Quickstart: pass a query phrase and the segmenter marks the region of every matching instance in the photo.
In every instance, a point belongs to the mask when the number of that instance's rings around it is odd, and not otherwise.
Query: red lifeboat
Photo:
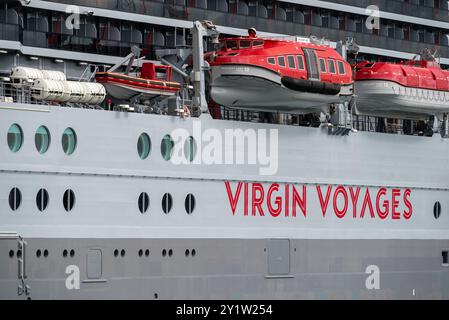
[[[350,98],[352,94],[353,79],[351,67],[334,49],[327,45],[315,43],[309,38],[292,37],[288,39],[278,39],[258,38],[252,33],[247,37],[222,39],[222,47],[216,54],[210,63],[212,72],[211,81],[211,96],[214,101],[221,105],[229,107],[262,111],[276,111],[301,114],[317,112],[328,112],[330,104],[341,101],[342,97]]]
[[[124,100],[128,100],[138,95],[142,95],[151,98],[175,95],[181,88],[180,84],[176,82],[172,82],[172,68],[168,66],[156,65],[152,63],[143,63],[140,74],[132,75],[110,72],[96,72],[96,81],[103,84],[110,95],[117,99]]]
[[[378,62],[374,63],[363,62],[356,65],[355,90],[357,97],[357,103],[356,110],[358,114],[416,120],[422,120],[432,116],[442,117],[444,113],[449,113],[449,72],[441,69],[437,61],[420,59],[397,63]]]

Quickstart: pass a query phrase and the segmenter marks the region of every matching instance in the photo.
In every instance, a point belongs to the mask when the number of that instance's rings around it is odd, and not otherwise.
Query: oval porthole
[[[194,211],[196,202],[195,198],[193,194],[189,194],[186,196],[185,203],[185,209],[187,213],[187,214],[191,214]]]
[[[72,210],[74,206],[75,202],[75,196],[74,192],[70,189],[69,189],[65,191],[63,197],[63,205],[66,211],[68,212]]]
[[[49,200],[49,195],[47,191],[48,190],[42,189],[39,190],[36,197],[36,204],[39,211],[43,212],[47,208]]]
[[[148,194],[144,192],[142,192],[139,197],[138,202],[138,206],[141,213],[143,214],[148,211],[149,206],[149,202],[150,200]]]
[[[137,144],[137,148],[140,159],[144,160],[145,159],[149,156],[151,149],[151,142],[150,138],[146,133],[142,133],[139,137]]]
[[[9,202],[10,208],[14,211],[15,211],[20,207],[22,199],[22,196],[20,191],[18,188],[14,187],[15,188],[12,188],[9,194]]]
[[[435,219],[439,219],[439,218],[441,214],[441,205],[439,201],[437,201],[434,206],[434,211],[433,209]]]
[[[164,160],[169,161],[171,158],[173,153],[174,143],[174,142],[171,136],[169,135],[165,135],[161,143],[161,153]]]
[[[185,156],[188,161],[192,162],[194,159],[196,154],[197,146],[195,139],[191,136],[189,136],[185,143],[184,150]]]
[[[165,214],[167,214],[171,211],[173,203],[173,200],[171,194],[167,193],[165,193],[162,200],[162,207]]]
[[[49,131],[45,126],[40,126],[37,130],[35,134],[35,145],[37,150],[40,154],[44,154],[48,149],[49,148],[51,139]]]
[[[63,132],[62,141],[62,146],[63,150],[66,155],[71,155],[75,151],[77,144],[77,137],[75,132],[72,128],[68,128]]]
[[[19,151],[23,143],[23,132],[21,128],[18,124],[12,124],[8,130],[7,137],[7,142],[10,149],[14,153]]]

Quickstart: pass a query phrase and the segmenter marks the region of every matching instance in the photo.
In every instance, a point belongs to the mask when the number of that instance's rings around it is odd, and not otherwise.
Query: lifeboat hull
[[[261,67],[245,65],[218,65],[212,67],[211,86],[211,96],[214,101],[221,105],[234,108],[249,110],[282,112],[298,114],[304,114],[322,112],[328,112],[330,104],[340,102],[345,99],[349,99],[352,92],[352,86],[343,86],[339,87],[338,93],[329,90],[322,93],[302,91],[300,87],[290,79],[284,79],[278,74],[270,70]]]
[[[96,80],[103,85],[108,93],[113,97],[120,100],[129,100],[136,96],[141,95],[151,99],[152,98],[163,96],[167,97],[175,95],[180,90],[180,85],[176,83],[172,83],[160,81],[151,80],[110,73],[98,73],[96,76]]]
[[[362,115],[366,115],[382,117],[400,118],[414,120],[424,120],[431,116],[436,116],[441,119],[444,113],[449,113],[449,92],[435,90],[405,87],[395,82],[382,80],[366,80],[362,81],[357,81],[355,87],[355,93],[357,97],[356,113]]]

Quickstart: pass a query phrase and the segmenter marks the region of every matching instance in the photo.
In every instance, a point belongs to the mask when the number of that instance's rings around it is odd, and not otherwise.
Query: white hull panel
[[[212,83],[211,95],[214,101],[222,105],[234,108],[261,111],[270,111],[303,114],[325,112],[329,111],[329,104],[338,103],[342,98],[338,95],[327,95],[290,90],[282,85],[280,76],[268,70],[259,67],[230,65],[228,66],[218,66],[212,67]]]
[[[449,113],[449,92],[405,87],[395,82],[378,80],[374,81],[357,81],[355,87],[357,98],[357,114],[396,118],[417,119],[415,120],[425,119],[433,115],[441,118],[444,113]]]

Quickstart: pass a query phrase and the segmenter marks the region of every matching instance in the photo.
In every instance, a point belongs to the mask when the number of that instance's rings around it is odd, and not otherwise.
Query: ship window
[[[167,214],[171,211],[173,203],[173,200],[171,194],[167,193],[165,193],[162,200],[162,207],[165,214]]]
[[[343,75],[345,74],[345,70],[344,63],[341,61],[336,62],[338,63],[338,70],[339,74]]]
[[[165,135],[161,143],[161,153],[164,159],[164,160],[169,161],[171,158],[173,153],[174,143],[174,142],[170,135]]]
[[[43,211],[47,208],[49,200],[49,195],[46,189],[40,189],[37,194],[36,199],[36,203],[38,210],[42,212]]]
[[[320,70],[322,73],[326,73],[326,66],[325,59],[320,59]]]
[[[434,205],[434,211],[433,209],[435,219],[439,219],[439,218],[441,214],[441,204],[438,200]]]
[[[194,211],[196,202],[195,198],[193,194],[188,194],[185,200],[185,208],[187,213],[190,214]]]
[[[335,61],[330,59],[328,61],[329,72],[333,74],[336,74]]]
[[[62,140],[62,144],[63,150],[66,155],[71,155],[75,151],[77,144],[77,139],[75,131],[71,128],[67,128],[63,133]]]
[[[264,45],[264,41],[260,40],[254,40],[253,45],[253,47],[259,47]]]
[[[295,57],[293,56],[289,56],[287,57],[288,61],[289,68],[294,69],[296,68],[295,63]]]
[[[445,266],[449,266],[449,251],[445,250],[447,251],[442,251],[443,265]]]
[[[151,150],[151,142],[150,138],[146,133],[142,133],[139,137],[137,145],[137,148],[139,156],[142,160],[146,159],[149,155]]]
[[[281,56],[279,56],[278,59],[278,65],[281,67],[285,67],[285,57]]]
[[[138,202],[138,206],[141,213],[143,214],[148,211],[149,205],[150,200],[148,194],[144,192],[142,192],[139,197]]]
[[[304,70],[304,67],[303,56],[299,55],[297,56],[298,68],[300,70]]]
[[[188,161],[192,162],[195,157],[197,148],[197,145],[195,139],[191,136],[186,140],[185,144],[184,149],[185,156]]]
[[[68,212],[72,210],[74,206],[75,202],[75,196],[74,192],[70,189],[66,190],[63,196],[63,205],[66,211]]]
[[[40,154],[44,154],[48,149],[49,148],[51,139],[49,131],[45,126],[40,126],[37,130],[35,136],[35,145],[37,150]]]
[[[10,191],[9,196],[9,202],[10,208],[14,211],[15,211],[19,208],[21,204],[22,196],[20,190],[17,188],[15,187]]]
[[[17,152],[21,148],[23,141],[23,132],[21,128],[18,124],[14,124],[10,126],[10,127],[7,134],[7,142],[9,147],[12,152]]]
[[[233,50],[237,50],[238,48],[238,46],[237,41],[233,40],[229,40],[228,42],[227,40],[227,49]]]
[[[272,65],[275,65],[276,64],[275,59],[274,57],[269,57],[268,59],[268,63]]]
[[[240,48],[243,49],[250,48],[251,46],[251,41],[247,40],[244,40],[240,41]]]

